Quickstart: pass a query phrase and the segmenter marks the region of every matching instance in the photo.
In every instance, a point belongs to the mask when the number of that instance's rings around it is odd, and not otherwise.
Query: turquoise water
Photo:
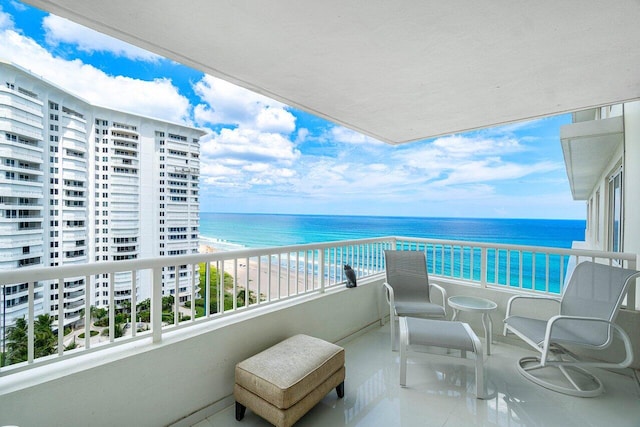
[[[393,236],[401,236],[421,238],[564,248],[570,248],[573,241],[580,241],[584,239],[585,220],[436,218],[354,216],[200,213],[201,242],[229,251],[243,247],[255,248]],[[560,292],[569,259],[553,255],[548,258],[543,254],[519,253],[490,249],[487,252],[487,281],[492,284],[533,289],[555,293]],[[430,274],[480,281],[481,250],[477,248],[473,250],[459,246],[446,247],[427,245],[416,249],[425,250]],[[548,283],[545,278],[547,270],[551,279]],[[520,283],[520,270],[522,270],[522,283]]]
[[[428,218],[406,217],[304,215],[246,214],[213,213],[200,213],[200,235],[206,240],[216,240],[223,245],[255,248],[379,237],[392,235],[423,238],[512,244],[566,248],[570,248],[573,241],[584,239],[585,220],[511,219]]]

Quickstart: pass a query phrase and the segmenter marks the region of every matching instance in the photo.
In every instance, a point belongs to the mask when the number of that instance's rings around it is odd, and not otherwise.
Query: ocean
[[[224,250],[267,247],[380,237],[392,235],[423,238],[511,244],[565,248],[570,248],[573,241],[584,240],[585,220],[522,219],[392,217],[370,216],[299,215],[275,214],[200,213],[200,232],[202,243],[211,245]]]
[[[200,213],[200,243],[224,250],[281,246],[391,236],[398,236],[422,238],[562,248],[571,248],[572,242],[583,240],[586,222],[581,220],[453,218],[306,215]],[[521,260],[512,253],[510,272],[511,286],[520,286],[530,289],[547,290],[553,293],[561,292],[560,272],[566,271],[568,258],[562,260],[555,255],[546,260],[543,254],[536,255],[535,279],[532,273],[532,254],[525,254]],[[444,258],[436,257],[436,266],[429,266],[444,275],[480,280],[480,252],[458,248],[446,249]],[[496,252],[491,248],[488,253],[488,267],[487,280],[496,284],[507,285],[506,254],[496,256]],[[453,266],[449,261],[450,250],[464,251],[465,271],[461,274],[459,260]],[[523,282],[519,284],[517,279],[520,268],[524,271]],[[475,267],[473,273],[470,269],[470,257],[474,258]],[[496,276],[494,266],[498,261],[500,274]],[[550,283],[543,280],[547,269],[549,273]]]

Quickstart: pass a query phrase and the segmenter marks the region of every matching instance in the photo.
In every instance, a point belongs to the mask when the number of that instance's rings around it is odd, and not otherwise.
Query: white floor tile
[[[454,427],[478,426],[537,427],[543,426],[584,427],[597,426],[636,427],[640,425],[640,388],[632,377],[599,369],[598,373],[606,388],[605,395],[594,398],[577,398],[547,390],[530,382],[520,375],[516,368],[517,359],[533,352],[501,343],[492,346],[492,354],[486,360],[488,386],[491,397],[484,401],[475,398],[475,373],[472,360],[465,361],[439,354],[418,354],[410,357],[407,375],[407,388],[399,387],[399,353],[390,350],[389,324],[346,343],[346,366],[345,397],[339,400],[333,390],[297,423],[296,427],[347,426],[387,427],[402,426],[431,426]],[[249,410],[241,422],[235,421],[235,407],[231,406],[193,427],[250,427],[271,425]]]

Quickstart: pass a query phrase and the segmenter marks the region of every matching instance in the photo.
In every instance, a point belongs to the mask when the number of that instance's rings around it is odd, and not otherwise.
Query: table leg
[[[485,332],[486,350],[486,354],[490,356],[490,348],[492,340],[492,320],[489,314],[490,313],[483,313],[482,316],[482,321]]]
[[[455,321],[457,317],[458,313],[459,310],[455,309],[453,309],[453,315],[451,321]]]

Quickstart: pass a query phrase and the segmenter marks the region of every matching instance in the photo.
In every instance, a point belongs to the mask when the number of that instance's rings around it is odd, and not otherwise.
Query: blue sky
[[[208,132],[201,140],[201,210],[205,212],[237,212],[455,217],[554,218],[585,218],[585,203],[572,200],[563,162],[558,128],[572,120],[565,115],[432,139],[394,147],[158,56],[16,1],[0,0],[0,57],[13,62],[96,104],[197,127]]]

